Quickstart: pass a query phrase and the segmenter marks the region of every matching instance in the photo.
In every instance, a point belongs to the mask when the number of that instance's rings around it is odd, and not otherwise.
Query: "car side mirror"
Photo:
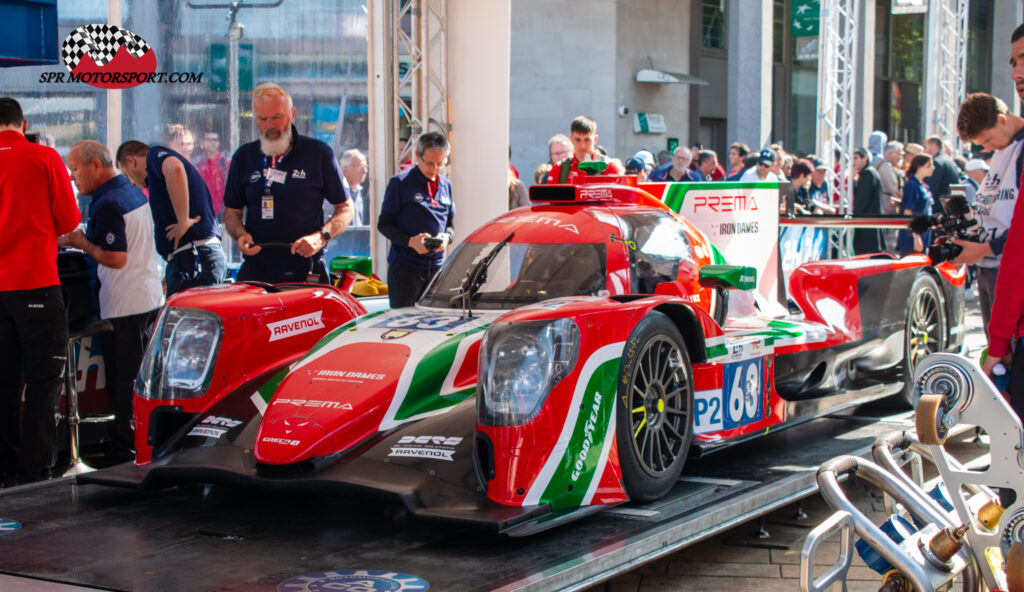
[[[699,282],[702,287],[709,288],[720,286],[727,289],[734,289],[748,291],[756,288],[756,269],[748,266],[724,265],[708,265],[701,268],[699,272]]]

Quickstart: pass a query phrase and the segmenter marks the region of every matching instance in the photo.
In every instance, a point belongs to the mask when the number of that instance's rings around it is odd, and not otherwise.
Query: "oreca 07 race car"
[[[161,315],[139,379],[135,403],[138,461],[80,477],[87,481],[146,488],[198,481],[401,500],[414,515],[491,525],[508,534],[525,535],[608,505],[657,499],[671,488],[691,454],[699,454],[860,402],[900,393],[916,361],[931,351],[959,349],[964,272],[949,265],[932,266],[924,255],[900,259],[884,256],[806,263],[791,273],[786,307],[757,302],[755,268],[727,263],[703,231],[667,206],[673,186],[639,186],[624,179],[599,178],[597,184],[532,187],[533,206],[507,212],[472,233],[455,251],[415,307],[366,314],[350,320],[321,313],[323,299],[341,303],[349,296],[322,288],[245,285],[186,292],[171,299]],[[244,308],[239,289],[270,299],[295,293],[303,305]],[[740,215],[716,198],[702,203],[727,216]],[[761,205],[777,218],[777,201]]]

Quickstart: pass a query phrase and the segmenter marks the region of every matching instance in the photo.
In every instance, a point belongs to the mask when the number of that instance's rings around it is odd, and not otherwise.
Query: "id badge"
[[[268,178],[271,183],[285,183],[287,174],[284,170],[273,168],[268,171]]]
[[[264,220],[272,220],[274,217],[274,196],[268,191],[262,196],[261,203],[261,218]]]

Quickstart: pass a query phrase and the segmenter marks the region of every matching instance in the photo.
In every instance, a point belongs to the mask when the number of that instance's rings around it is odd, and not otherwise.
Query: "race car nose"
[[[336,449],[327,429],[308,417],[294,416],[271,420],[261,425],[255,444],[255,458],[262,463],[278,465],[290,464],[301,460],[326,454]]]

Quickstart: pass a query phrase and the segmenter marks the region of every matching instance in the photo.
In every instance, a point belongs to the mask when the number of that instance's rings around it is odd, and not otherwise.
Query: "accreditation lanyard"
[[[274,182],[285,183],[286,172],[278,169],[277,167],[283,157],[282,155],[271,157],[264,155],[263,159],[264,163],[264,169],[265,187],[261,202],[261,218],[264,220],[272,220],[274,217],[274,198],[270,188]]]

